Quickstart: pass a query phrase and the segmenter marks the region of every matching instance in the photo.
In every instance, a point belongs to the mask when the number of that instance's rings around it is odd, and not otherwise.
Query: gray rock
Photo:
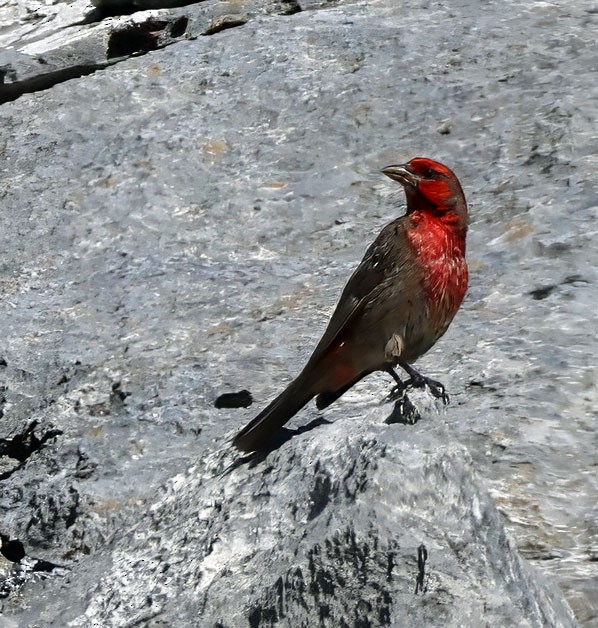
[[[50,3],[39,0],[0,0],[0,49],[18,49],[25,45],[40,41],[57,35],[66,29],[71,34],[70,28],[93,18],[96,10],[89,0],[60,0]],[[72,35],[63,39],[68,42]]]
[[[374,626],[458,625],[576,626],[559,593],[539,581],[537,573],[516,556],[497,512],[486,495],[479,490],[466,449],[457,445],[438,447],[437,437],[430,437],[426,427],[376,426],[377,411],[364,412],[363,420],[349,430],[343,420],[300,435],[271,454],[241,463],[229,452],[208,454],[193,468],[170,481],[148,506],[148,514],[113,543],[111,567],[99,583],[87,580],[88,597],[72,601],[69,609],[50,592],[43,616],[46,623],[70,620],[72,626],[105,625],[108,621],[123,625],[196,625],[199,617],[203,626]]]
[[[332,616],[402,624],[416,613],[432,624],[573,625],[567,605],[517,552],[558,582],[582,624],[596,622],[595,467],[596,341],[593,327],[598,260],[592,240],[598,202],[594,181],[593,7],[586,1],[567,8],[542,4],[483,7],[358,2],[281,17],[256,15],[243,25],[127,60],[0,107],[0,207],[4,246],[0,262],[0,368],[2,540],[21,543],[27,559],[3,568],[3,617],[20,625],[195,625],[197,611],[212,621],[305,622],[326,605]],[[350,272],[383,224],[401,212],[402,194],[382,182],[379,168],[419,153],[439,158],[457,170],[472,206],[469,257],[473,274],[468,300],[446,337],[420,364],[422,371],[446,383],[454,403],[440,414],[424,395],[413,396],[425,418],[415,426],[386,426],[388,380],[372,375],[324,414],[327,423],[314,425],[315,409],[307,408],[288,426],[301,432],[263,459],[222,472],[235,459],[226,441],[300,370]],[[249,409],[214,408],[219,395],[248,389],[257,404]],[[414,595],[418,546],[428,549],[426,593]],[[197,34],[234,11],[228,8],[197,18]],[[346,590],[363,592],[363,605],[344,594]]]
[[[166,8],[174,8],[190,4],[188,1],[182,0],[91,0],[95,7],[102,10],[117,14],[128,13],[139,11]]]
[[[34,30],[12,28],[2,37],[0,32],[0,43],[10,43],[11,47],[0,51],[0,103],[11,101],[23,94],[47,89],[58,83],[90,74],[129,57],[164,47],[182,39],[187,39],[202,35],[211,35],[226,29],[242,26],[254,15],[270,13],[291,14],[301,9],[295,0],[273,0],[266,3],[256,0],[237,2],[230,7],[223,7],[219,1],[214,0],[171,11],[165,9],[182,6],[187,3],[178,1],[118,2],[95,2],[96,12],[90,11],[88,3],[69,5],[58,2],[51,16],[47,16],[37,3],[33,3],[28,20],[39,23]],[[118,16],[121,10],[126,16]]]

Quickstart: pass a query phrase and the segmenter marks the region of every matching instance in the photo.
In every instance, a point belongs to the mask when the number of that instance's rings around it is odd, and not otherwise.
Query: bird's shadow
[[[404,394],[398,398],[393,398],[391,394],[384,402],[394,401],[395,403],[393,409],[384,422],[389,425],[396,424],[413,425],[421,419],[421,415],[417,409],[406,394]]]
[[[266,459],[268,455],[296,436],[306,433],[322,425],[328,425],[333,423],[320,415],[305,425],[294,430],[283,427],[278,430],[260,450],[241,456],[228,465],[221,475],[225,476],[240,467],[245,466],[251,469],[255,467]],[[394,408],[384,421],[388,425],[396,424],[413,425],[421,419],[419,412],[404,392],[400,395],[395,396],[391,393],[382,403],[394,402]]]
[[[266,444],[259,450],[243,456],[237,459],[226,468],[222,475],[227,475],[234,470],[245,465],[249,468],[253,468],[265,460],[270,453],[279,449],[282,445],[298,435],[306,433],[322,425],[327,425],[332,423],[330,421],[321,416],[314,419],[305,425],[293,430],[284,427],[278,430]]]

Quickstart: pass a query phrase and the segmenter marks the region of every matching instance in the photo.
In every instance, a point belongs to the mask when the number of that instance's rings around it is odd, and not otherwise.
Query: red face
[[[440,209],[447,208],[453,204],[456,200],[455,196],[462,192],[458,181],[456,177],[447,167],[440,163],[427,158],[417,157],[406,163],[406,168],[414,175],[412,185],[429,201]]]
[[[431,212],[436,215],[442,216],[445,222],[459,223],[463,226],[467,225],[468,217],[467,206],[461,186],[457,178],[451,170],[442,164],[431,159],[420,157],[415,157],[406,164],[389,166],[383,169],[383,173],[390,178],[400,183],[405,189],[408,213],[419,212]]]

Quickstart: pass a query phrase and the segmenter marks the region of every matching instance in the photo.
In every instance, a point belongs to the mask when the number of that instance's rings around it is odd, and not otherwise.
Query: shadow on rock
[[[248,465],[249,468],[254,468],[266,459],[269,454],[277,450],[284,444],[290,441],[296,436],[307,433],[319,426],[332,424],[331,422],[322,417],[318,417],[309,423],[295,430],[291,430],[286,428],[282,428],[275,433],[267,444],[262,450],[254,452],[239,458],[226,468],[222,475],[225,476],[234,470],[244,465]]]

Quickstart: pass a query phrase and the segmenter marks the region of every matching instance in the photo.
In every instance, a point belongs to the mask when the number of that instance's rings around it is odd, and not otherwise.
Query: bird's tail
[[[285,424],[315,396],[312,387],[303,373],[296,379],[258,415],[236,435],[232,444],[238,449],[246,452],[257,451],[263,448],[270,441],[276,430]]]
[[[351,380],[346,384],[335,390],[321,393],[316,396],[316,405],[319,410],[325,409],[326,408],[341,397],[346,392],[363,378],[371,372],[367,371],[359,374],[358,376]]]

